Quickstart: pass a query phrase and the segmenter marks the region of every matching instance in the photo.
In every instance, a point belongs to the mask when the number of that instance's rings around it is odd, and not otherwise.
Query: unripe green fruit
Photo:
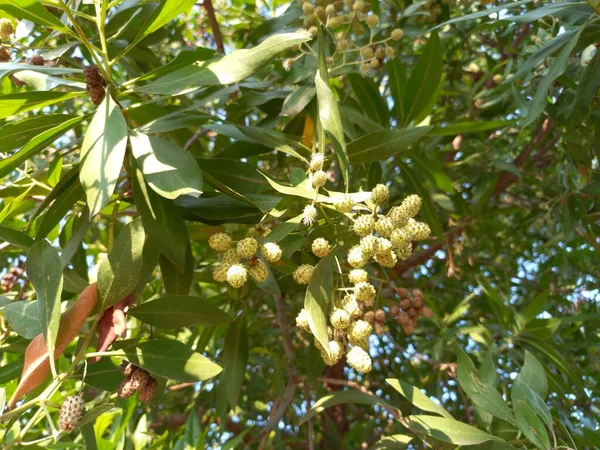
[[[237,253],[240,258],[249,258],[254,257],[258,249],[258,242],[253,238],[247,238],[238,242],[237,247]]]
[[[212,249],[218,252],[223,252],[231,247],[231,237],[225,233],[217,233],[212,235],[209,239],[209,244]]]
[[[240,259],[236,250],[232,248],[225,251],[222,256],[222,263],[230,265],[239,263]]]
[[[296,269],[293,274],[293,277],[296,282],[300,284],[309,284],[312,278],[314,270],[314,266],[307,264],[303,264]]]
[[[231,264],[221,263],[214,269],[213,274],[213,278],[214,280],[219,282],[223,282],[227,281],[227,274]]]

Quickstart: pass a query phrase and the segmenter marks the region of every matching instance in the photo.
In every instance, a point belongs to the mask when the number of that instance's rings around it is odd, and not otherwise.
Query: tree
[[[600,56],[596,46],[600,5],[595,2],[455,2],[451,0],[368,2],[363,0],[282,2],[140,1],[0,0],[0,93],[1,260],[3,268],[0,323],[0,424],[3,447],[119,449],[164,448],[359,448],[588,449],[600,447],[598,354],[599,156],[598,95]]]

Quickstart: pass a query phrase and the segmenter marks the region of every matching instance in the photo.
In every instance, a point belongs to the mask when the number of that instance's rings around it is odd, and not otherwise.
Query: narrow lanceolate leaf
[[[83,142],[81,151],[80,180],[86,194],[91,217],[95,215],[107,205],[118,181],[126,149],[127,135],[127,125],[118,105],[114,101],[110,95],[106,95],[105,99],[99,106],[90,124]]]
[[[161,28],[180,14],[186,13],[191,9],[195,2],[195,0],[163,0],[157,7],[152,14],[141,27],[134,41],[131,45],[135,45],[146,36]]]
[[[8,123],[0,129],[0,151],[5,152],[22,147],[34,138],[45,131],[60,125],[79,116],[67,114],[45,114],[28,118]]]
[[[516,381],[522,382],[538,394],[542,399],[546,397],[548,389],[548,385],[546,373],[544,368],[537,358],[529,351],[525,350],[525,358],[523,367],[517,376]]]
[[[349,185],[349,163],[344,136],[338,105],[328,84],[322,77],[318,70],[315,78],[315,82],[318,102],[319,118],[323,128],[332,141],[340,166],[346,187]]]
[[[404,123],[407,124],[413,121],[418,123],[426,117],[432,110],[439,91],[439,87],[442,80],[442,53],[440,41],[438,34],[434,31],[426,44],[420,57],[407,82],[404,100]]]
[[[457,445],[474,445],[489,441],[502,441],[501,439],[474,427],[455,420],[437,416],[421,415],[412,415],[405,419],[408,427],[415,432],[421,433],[441,441]]]
[[[177,328],[192,325],[197,325],[214,326],[229,322],[233,319],[230,316],[215,306],[198,297],[183,295],[166,297],[146,302],[132,309],[129,313],[143,322],[157,327],[166,328]]]
[[[22,92],[0,96],[0,119],[37,109],[71,99],[82,95],[81,91],[71,93],[52,91],[35,91],[33,92]]]
[[[528,113],[524,125],[530,125],[534,120],[538,118],[545,108],[547,101],[548,90],[556,79],[566,71],[568,65],[569,57],[586,26],[582,26],[577,33],[571,37],[553,62],[548,71],[539,82],[533,98],[530,104]]]
[[[98,273],[98,282],[99,306],[102,310],[114,305],[131,293],[136,286],[140,275],[143,263],[142,259],[145,236],[142,220],[138,218],[124,227],[115,242],[106,260],[100,265]]]
[[[522,401],[516,401],[514,406],[516,421],[518,426],[521,431],[538,449],[545,450],[549,450],[552,448],[548,434],[542,422],[530,406]]]
[[[212,378],[221,372],[222,368],[199,353],[193,351],[187,346],[179,341],[169,340],[152,340],[124,350],[125,357],[135,365],[143,368],[156,375],[180,382],[192,382],[201,381]]]
[[[305,31],[277,34],[266,39],[259,45],[250,49],[237,50],[215,61],[202,62],[183,68],[138,89],[143,92],[157,94],[172,95],[205,86],[222,84],[227,85],[236,83],[252,75],[267,64],[279,53],[293,46],[311,40],[311,35]]]
[[[513,415],[502,397],[493,384],[486,381],[475,367],[469,356],[456,344],[455,349],[458,358],[457,369],[458,379],[461,387],[473,403],[484,411],[494,416],[513,424],[515,424],[515,420]]]
[[[75,73],[83,73],[83,70],[79,69],[70,68],[52,67],[38,66],[29,64],[11,63],[3,63],[0,67],[0,78],[22,71],[33,71],[50,75],[59,75]],[[1,0],[0,3],[1,6]]]
[[[391,411],[396,410],[396,408],[388,404],[378,397],[362,392],[353,390],[351,391],[337,391],[331,394],[326,395],[315,402],[311,409],[302,419],[301,424],[316,416],[328,408],[335,405],[344,404],[380,405]]]
[[[40,25],[46,26],[53,30],[59,31],[71,35],[73,34],[70,29],[65,26],[58,18],[53,15],[44,7],[40,1],[36,0],[0,0],[0,11],[1,11],[17,19],[25,19]]]
[[[386,382],[392,386],[397,391],[411,403],[418,408],[424,411],[436,413],[449,419],[453,419],[453,417],[442,407],[430,399],[417,388],[409,384],[397,379],[386,379]]]
[[[148,187],[140,170],[132,163],[134,196],[136,207],[140,213],[145,231],[158,250],[176,267],[179,272],[184,272],[186,265],[186,256],[188,244],[188,236],[185,221],[180,217],[177,209],[171,201],[161,197]]]
[[[131,134],[130,139],[132,152],[149,186],[160,195],[166,198],[173,199],[185,194],[197,196],[202,193],[202,173],[195,159],[186,151],[177,145],[167,140],[148,136],[142,133],[138,132]]]
[[[17,230],[1,225],[0,226],[0,240],[22,248],[27,250],[33,245],[34,241],[29,235],[21,231]]]
[[[50,355],[54,352],[59,326],[61,313],[60,309],[63,280],[62,269],[58,252],[45,240],[34,243],[27,256],[27,274],[34,287],[38,302],[38,319]],[[54,360],[51,358],[51,365],[54,374]]]
[[[433,127],[419,127],[395,130],[383,130],[374,132],[363,136],[351,142],[348,146],[348,155],[350,163],[354,166],[383,160],[392,156],[398,156],[411,145],[417,142],[430,131]]]
[[[238,398],[244,381],[248,359],[248,340],[246,322],[246,315],[242,314],[234,323],[230,325],[225,341],[223,350],[224,356],[225,370],[223,376],[230,405],[231,408],[235,408],[238,402]]]
[[[305,296],[304,307],[308,315],[308,321],[311,332],[323,347],[328,351],[329,347],[329,341],[327,329],[327,315],[333,294],[333,270],[335,254],[333,249],[329,255],[321,259],[315,268]]]

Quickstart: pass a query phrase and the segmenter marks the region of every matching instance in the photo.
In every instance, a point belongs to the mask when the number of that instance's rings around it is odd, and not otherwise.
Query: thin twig
[[[204,0],[203,5],[206,11],[213,34],[216,46],[219,53],[223,54],[225,53],[222,33],[221,33],[219,25],[217,21],[213,5],[211,0]]]
[[[210,131],[206,128],[203,128],[199,130],[185,143],[184,148],[185,150],[189,151],[193,144],[197,141],[203,136],[207,134]]]

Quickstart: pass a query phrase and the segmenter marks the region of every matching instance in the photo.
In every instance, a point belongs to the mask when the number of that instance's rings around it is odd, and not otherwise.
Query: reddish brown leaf
[[[101,352],[106,351],[112,344],[118,336],[123,336],[126,330],[126,321],[125,317],[130,305],[135,301],[135,295],[129,295],[115,305],[105,310],[99,322],[98,329],[98,351]],[[101,357],[95,357],[89,362],[94,363],[99,361]]]
[[[32,391],[44,381],[50,372],[50,366],[47,348],[43,335],[41,334],[33,339],[26,349],[24,365],[20,382],[8,404],[10,410],[22,396]],[[97,286],[95,283],[88,286],[70,308],[62,314],[55,348],[54,359],[58,358],[72,340],[78,333],[97,301]]]

